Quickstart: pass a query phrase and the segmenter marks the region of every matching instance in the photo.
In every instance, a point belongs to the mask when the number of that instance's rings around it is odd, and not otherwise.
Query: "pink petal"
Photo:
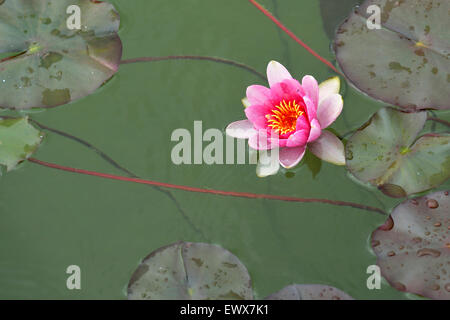
[[[250,105],[270,105],[271,101],[271,91],[270,89],[260,85],[252,85],[247,88],[246,94],[247,98],[250,103]]]
[[[306,106],[306,110],[307,116],[310,122],[315,119],[317,118],[317,105],[314,104],[311,99],[305,96],[304,99],[303,97]]]
[[[332,94],[327,98],[319,105],[317,113],[317,118],[320,123],[322,128],[325,128],[332,124],[340,114],[342,110],[343,106],[343,101],[342,97],[338,94]]]
[[[298,81],[294,79],[287,79],[275,84],[271,87],[272,101],[276,104],[283,100],[288,101],[296,100],[296,102],[300,104],[303,100],[302,98],[305,94],[303,89]]]
[[[305,129],[310,130],[310,125],[308,119],[306,115],[302,115],[297,119],[296,126],[296,131]]]
[[[287,141],[289,139],[285,138],[280,138],[277,142],[278,147],[286,147]]]
[[[311,152],[319,158],[325,161],[338,165],[345,165],[345,161],[344,146],[342,142],[335,135],[328,131],[323,131],[321,135],[317,140],[313,142],[308,144],[308,147]]]
[[[258,130],[253,133],[249,138],[249,142],[248,143],[250,147],[256,150],[269,150],[271,149],[279,146],[279,140],[278,140],[276,135],[272,135],[266,131],[264,130]]]
[[[287,168],[291,168],[297,165],[301,160],[302,159],[306,149],[306,145],[302,147],[286,148],[280,149],[279,155],[280,159],[280,163],[283,167]]]
[[[226,129],[226,133],[228,136],[240,139],[247,139],[257,131],[254,128],[252,123],[248,120],[241,120],[232,123],[228,125]]]
[[[322,132],[322,130],[319,122],[317,119],[313,119],[315,120],[311,121],[311,127],[310,134],[308,140],[308,142],[312,142],[319,138]]]
[[[258,133],[256,132],[249,137],[249,142],[248,140],[249,147],[253,149],[258,150],[262,149],[259,145],[259,140]]]
[[[302,86],[306,94],[306,96],[310,98],[315,106],[319,105],[318,104],[319,94],[319,87],[317,82],[315,78],[309,75],[303,77],[302,82]]]
[[[260,105],[251,105],[250,107],[246,108],[245,109],[245,113],[247,117],[253,124],[256,129],[265,129],[267,126],[267,120],[266,115],[270,112],[270,108],[268,106]]]
[[[277,83],[281,82],[286,79],[292,79],[291,75],[284,66],[279,63],[275,61],[271,61],[268,65],[267,70],[267,74],[268,80],[270,87],[271,87]]]
[[[306,145],[310,133],[310,129],[305,129],[297,131],[295,133],[290,136],[287,140],[286,147],[297,147]]]

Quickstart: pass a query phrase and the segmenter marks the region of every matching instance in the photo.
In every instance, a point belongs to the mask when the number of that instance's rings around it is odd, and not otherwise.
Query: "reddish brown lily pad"
[[[273,294],[272,294],[264,299],[269,300],[353,300],[353,298],[344,292],[334,287],[324,285],[312,284],[306,285],[294,284],[288,286]]]
[[[422,197],[408,200],[396,207],[384,225],[372,233],[372,247],[377,257],[377,263],[380,267],[383,275],[390,284],[398,290],[417,294],[434,299],[450,299],[450,197],[448,191],[441,191]]]

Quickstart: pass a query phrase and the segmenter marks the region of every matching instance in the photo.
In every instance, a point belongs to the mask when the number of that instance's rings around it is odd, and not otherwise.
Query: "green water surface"
[[[155,249],[180,240],[216,243],[233,252],[247,267],[252,277],[257,298],[261,298],[291,283],[317,283],[335,286],[357,299],[401,299],[413,297],[397,291],[383,281],[381,290],[368,290],[366,268],[376,260],[369,247],[369,234],[386,219],[382,215],[357,209],[320,204],[306,204],[232,198],[179,191],[171,191],[186,217],[171,198],[149,186],[108,180],[58,171],[25,162],[20,168],[0,178],[0,298],[5,299],[125,299],[128,280],[142,258]],[[204,128],[224,129],[229,122],[245,118],[240,101],[248,85],[265,83],[249,72],[226,65],[202,61],[163,61],[148,63],[122,65],[116,76],[94,94],[74,103],[42,112],[30,112],[32,118],[48,126],[62,130],[92,143],[123,166],[144,178],[171,183],[214,189],[349,201],[375,206],[389,210],[402,201],[386,197],[378,191],[359,184],[347,175],[345,168],[318,161],[311,155],[306,156],[316,169],[315,176],[304,160],[296,169],[263,179],[257,178],[254,165],[174,165],[171,161],[171,133],[178,128],[193,130],[193,121],[202,120]],[[278,29],[246,0],[113,0],[121,16],[120,34],[124,47],[123,59],[146,56],[185,55],[218,56],[243,62],[263,73],[269,60],[281,61],[297,79],[308,73],[322,81],[335,74]],[[329,40],[323,24],[318,0],[263,0],[262,4],[273,12],[303,40],[327,59],[333,60]],[[35,158],[64,165],[107,173],[124,175],[93,151],[61,136],[49,133]],[[344,82],[344,112],[331,128],[341,134],[357,128],[383,105],[361,94]],[[67,290],[65,268],[74,264],[81,267],[81,290]]]

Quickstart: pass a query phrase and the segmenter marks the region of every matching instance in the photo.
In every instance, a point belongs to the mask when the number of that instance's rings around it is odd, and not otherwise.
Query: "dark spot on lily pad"
[[[39,67],[45,68],[48,69],[55,63],[56,63],[62,60],[63,59],[63,55],[55,52],[49,52],[41,58]]]
[[[412,72],[410,68],[402,66],[399,62],[390,62],[389,64],[389,68],[397,72],[404,71],[406,71],[411,74]]]
[[[59,105],[64,104],[70,102],[71,99],[70,90],[66,88],[67,89],[54,89],[56,90],[45,89],[42,94],[42,103],[44,106],[48,106]]]

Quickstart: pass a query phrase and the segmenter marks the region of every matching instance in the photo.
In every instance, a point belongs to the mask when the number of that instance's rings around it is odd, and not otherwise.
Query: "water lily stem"
[[[29,118],[29,121],[38,127],[43,130],[49,131],[79,143],[84,146],[95,152],[102,158],[109,163],[114,167],[128,176],[132,178],[139,178],[136,174],[125,168],[105,153],[90,143],[82,139],[60,130],[52,128],[42,124],[34,119]],[[204,234],[202,230],[193,223],[189,216],[181,206],[181,205],[175,197],[169,190],[165,190],[157,186],[151,186],[158,191],[166,195],[173,203],[183,218],[192,229],[201,236],[203,240],[209,241],[208,237]]]
[[[227,59],[215,57],[205,56],[180,55],[175,56],[150,57],[145,57],[135,58],[123,60],[119,63],[124,64],[128,64],[142,62],[150,62],[172,60],[195,60],[210,61],[218,63],[230,65],[239,68],[246,70],[257,76],[263,80],[267,82],[267,77],[253,68],[249,66],[242,63]]]
[[[289,49],[289,40],[283,37],[284,33],[280,28],[277,28],[278,37],[279,37],[281,44],[283,48],[284,54],[283,53],[284,59],[283,57],[284,64],[287,68],[288,70],[292,69],[292,68]],[[278,8],[278,0],[272,0],[273,8],[273,15],[278,19],[279,19]]]
[[[82,139],[70,134],[60,130],[53,128],[47,126],[29,117],[29,121],[38,127],[42,130],[45,130],[51,132],[69,139],[81,144],[89,149],[94,151],[96,153],[107,162],[117,169],[121,171],[127,175],[131,177],[137,177],[136,175],[127,169],[118,164],[115,160],[110,157],[105,153],[90,143]]]
[[[125,177],[80,169],[68,167],[46,162],[33,158],[29,158],[28,161],[46,167],[73,173],[93,176],[102,178],[135,183],[155,186],[164,188],[173,189],[191,192],[228,196],[253,199],[265,199],[291,202],[312,203],[320,203],[341,206],[352,207],[378,213],[384,215],[388,214],[384,210],[374,207],[351,202],[324,199],[306,198],[302,198],[264,194],[249,193],[207,189],[172,184],[136,178]]]
[[[277,19],[266,9],[255,0],[250,0],[248,1],[252,4],[265,15],[273,22],[290,37],[304,48],[311,54],[329,67],[334,71],[339,74],[343,76],[343,73],[336,69],[336,67],[330,62],[321,56],[317,53],[305,43],[301,40],[291,31],[285,26]]]
[[[450,122],[447,121],[436,117],[428,117],[427,120],[428,120],[440,123],[448,127],[450,127]]]

